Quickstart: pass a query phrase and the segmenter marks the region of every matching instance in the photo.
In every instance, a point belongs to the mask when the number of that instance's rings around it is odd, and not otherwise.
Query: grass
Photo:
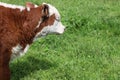
[[[59,36],[54,35],[50,35],[45,38],[40,39],[32,45],[26,55],[21,58],[18,59],[13,61],[10,65],[12,73],[12,75],[11,80],[120,80],[120,0],[58,0],[45,0],[47,1],[41,0],[0,0],[0,1],[10,3],[22,5],[27,1],[29,1],[33,2],[37,4],[44,2],[46,2],[56,6],[61,14],[63,24],[66,25],[66,30],[64,34]]]

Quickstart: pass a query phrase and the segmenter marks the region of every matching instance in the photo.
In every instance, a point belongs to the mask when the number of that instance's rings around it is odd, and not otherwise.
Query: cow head
[[[49,4],[43,3],[44,7],[45,5],[46,10],[44,10],[46,15],[46,13],[49,14],[45,16],[46,21],[48,25],[43,28],[42,31],[44,33],[51,34],[55,33],[56,34],[62,34],[64,31],[65,27],[61,22],[61,18],[59,13],[57,9],[53,6]]]
[[[57,9],[53,6],[49,4],[45,3],[43,3],[42,6],[43,7],[42,12],[42,20],[40,19],[42,21],[39,21],[39,26],[37,26],[37,28],[41,28],[42,26],[42,29],[38,32],[36,36],[38,37],[47,35],[48,34],[62,34],[64,31],[65,27],[61,22],[61,17]],[[31,8],[40,7],[29,2],[26,4],[26,5],[29,11],[29,8]]]

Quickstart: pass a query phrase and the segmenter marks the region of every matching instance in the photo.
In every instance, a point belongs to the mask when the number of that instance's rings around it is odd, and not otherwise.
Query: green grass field
[[[53,5],[58,9],[61,14],[63,24],[66,26],[66,30],[64,34],[59,36],[55,35],[50,35],[45,38],[40,39],[32,45],[26,55],[10,63],[10,67],[12,72],[12,75],[11,80],[120,80],[120,0],[0,0],[0,1],[8,3],[15,4],[24,5],[26,1],[30,1],[36,3],[36,4],[40,4],[44,2],[49,3]]]

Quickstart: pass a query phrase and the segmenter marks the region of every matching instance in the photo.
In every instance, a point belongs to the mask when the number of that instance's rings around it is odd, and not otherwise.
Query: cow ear
[[[43,4],[43,17],[48,18],[49,16],[49,6],[47,4]]]
[[[34,8],[36,6],[31,2],[26,2],[26,7],[29,8]]]

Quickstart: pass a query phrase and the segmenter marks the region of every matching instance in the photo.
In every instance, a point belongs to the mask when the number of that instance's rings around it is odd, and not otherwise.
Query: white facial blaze
[[[53,33],[62,34],[64,32],[65,26],[64,27],[60,21],[60,15],[57,9],[53,6],[49,4],[47,4],[49,7],[49,15],[50,13],[49,17],[50,16],[54,14],[55,14],[55,17],[56,19],[53,25],[49,26],[48,27],[48,33]],[[44,2],[44,4],[45,4],[45,3]]]
[[[58,34],[62,34],[63,33],[65,28],[62,24],[62,23],[55,20],[54,24],[50,26],[46,26],[45,28],[48,28],[44,30],[43,28],[43,32],[46,32],[48,34],[55,34],[53,33]]]
[[[59,34],[62,34],[64,32],[65,26],[64,27],[60,21],[58,25],[60,27],[58,27],[56,32]]]

